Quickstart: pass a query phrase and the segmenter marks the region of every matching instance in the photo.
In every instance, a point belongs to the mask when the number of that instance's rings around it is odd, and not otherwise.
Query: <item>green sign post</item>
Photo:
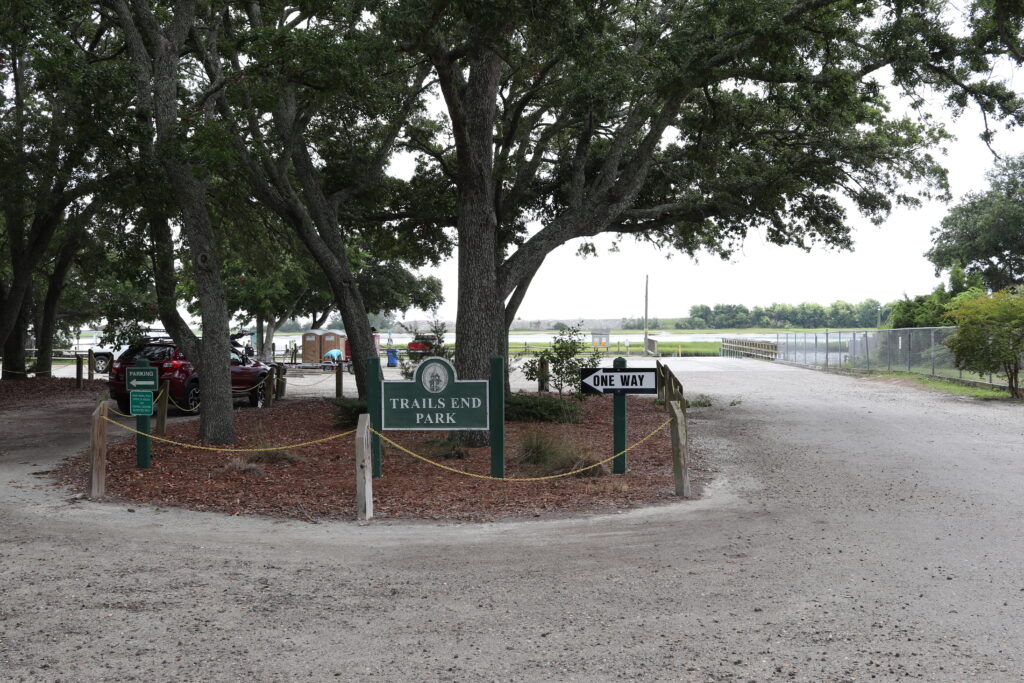
[[[135,366],[126,368],[126,386],[129,390],[130,400],[130,414],[136,415],[137,445],[137,468],[150,468],[152,450],[149,435],[151,428],[151,416],[153,412],[153,392],[158,388],[159,368],[150,366],[149,358],[138,358]]]
[[[448,360],[440,357],[428,357],[418,365],[412,381],[379,381],[379,393],[371,389],[368,401],[371,420],[377,430],[490,430],[491,457],[491,476],[504,477],[504,360],[500,357],[491,359],[491,380],[458,380],[455,368]],[[373,379],[380,376],[371,370],[368,378],[373,388]],[[375,369],[379,374],[379,359]]]
[[[613,474],[625,474],[627,469],[627,458],[625,453],[627,430],[627,406],[625,393],[618,392],[613,395],[613,454],[621,454],[613,460]],[[626,358],[619,357],[613,360],[613,368],[626,368]]]

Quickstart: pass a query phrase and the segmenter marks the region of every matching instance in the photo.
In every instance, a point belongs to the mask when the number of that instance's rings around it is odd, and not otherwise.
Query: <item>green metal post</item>
[[[491,459],[491,477],[505,478],[505,461],[504,446],[505,434],[504,423],[505,419],[504,410],[505,388],[505,363],[503,357],[492,357],[490,361],[489,408]]]
[[[627,415],[626,394],[614,394],[613,399],[613,454],[622,453],[613,460],[613,474],[625,474],[627,469],[627,455],[621,452],[626,449]],[[626,368],[626,360],[622,356],[613,360],[613,368]]]
[[[367,404],[371,427],[379,432],[382,424],[382,391],[381,384],[382,378],[379,357],[374,356],[367,359]],[[378,436],[371,434],[371,445],[373,478],[380,478],[382,474],[382,462],[381,443]]]
[[[149,436],[151,428],[151,416],[147,415],[138,415],[136,418],[137,442],[137,467],[143,469],[149,468],[151,464],[152,448]],[[148,358],[138,358],[135,364],[140,367],[147,367],[151,365]]]

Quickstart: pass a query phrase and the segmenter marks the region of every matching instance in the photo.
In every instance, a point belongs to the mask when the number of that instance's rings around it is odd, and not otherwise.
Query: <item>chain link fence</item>
[[[777,338],[777,360],[822,369],[851,369],[901,371],[938,377],[963,379],[986,382],[998,387],[1007,387],[1006,377],[990,374],[979,377],[977,373],[965,372],[956,365],[953,354],[944,343],[955,331],[956,327],[932,327],[795,333],[778,333]]]

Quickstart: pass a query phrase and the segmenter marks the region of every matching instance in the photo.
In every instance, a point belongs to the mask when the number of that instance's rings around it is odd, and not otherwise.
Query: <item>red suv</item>
[[[443,343],[439,341],[438,336],[432,333],[417,333],[407,346],[407,352],[410,358],[414,359],[421,358],[431,353],[438,351],[443,348]]]
[[[181,410],[194,411],[200,404],[200,387],[198,373],[172,339],[149,339],[142,343],[133,345],[120,355],[110,369],[108,384],[111,398],[116,399],[120,412],[129,413],[129,393],[125,383],[127,366],[134,366],[137,358],[147,358],[152,366],[158,367],[160,382],[169,381],[170,398]],[[269,365],[248,357],[232,349],[230,358],[231,382],[235,398],[248,397],[251,405],[262,408],[266,395],[266,388],[263,382],[270,369]]]

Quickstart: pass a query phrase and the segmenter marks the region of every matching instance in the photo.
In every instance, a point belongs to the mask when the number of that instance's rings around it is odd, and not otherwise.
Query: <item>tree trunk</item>
[[[266,360],[264,352],[265,345],[264,324],[264,320],[262,316],[256,315],[256,332],[255,347],[257,358]],[[272,332],[270,336],[272,341],[273,336]]]
[[[36,330],[36,338],[37,354],[35,367],[38,377],[44,373],[49,377],[52,367],[53,343],[56,327],[59,300],[65,288],[67,277],[81,243],[77,235],[68,239],[61,245],[54,263],[53,270],[48,279],[47,289],[41,317]]]
[[[28,323],[28,306],[24,306],[15,321],[3,346],[3,361],[2,365],[3,373],[0,379],[7,380],[27,380],[26,342]]]

